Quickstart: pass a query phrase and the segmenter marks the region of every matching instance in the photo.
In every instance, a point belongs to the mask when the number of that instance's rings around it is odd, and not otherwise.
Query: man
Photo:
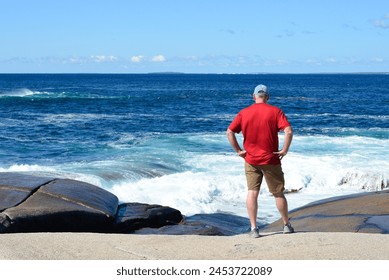
[[[282,110],[277,107],[267,104],[270,96],[266,85],[258,85],[255,89],[253,94],[254,104],[240,111],[227,129],[227,136],[230,143],[239,156],[245,159],[245,171],[247,182],[248,192],[246,204],[251,226],[250,236],[254,238],[259,238],[259,232],[256,224],[258,205],[257,201],[263,177],[264,177],[271,193],[274,195],[277,208],[284,223],[283,233],[293,233],[294,230],[289,221],[287,200],[284,195],[284,176],[281,166],[281,160],[287,153],[292,142],[293,132],[292,128]],[[283,149],[279,150],[278,131],[285,131]],[[242,132],[244,139],[243,145],[245,150],[242,150],[234,134]]]

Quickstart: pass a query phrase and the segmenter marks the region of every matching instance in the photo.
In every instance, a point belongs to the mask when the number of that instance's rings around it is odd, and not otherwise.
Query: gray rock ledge
[[[290,212],[291,223],[296,230],[300,232],[350,232],[373,233],[378,233],[389,234],[389,190],[382,191],[361,193],[350,195],[335,197],[314,202]],[[260,230],[273,232],[278,231],[282,228],[282,220],[278,221],[264,227]]]

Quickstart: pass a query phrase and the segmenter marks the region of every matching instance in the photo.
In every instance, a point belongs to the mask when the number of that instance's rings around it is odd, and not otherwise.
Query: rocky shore
[[[188,217],[182,216],[179,210],[165,206],[145,204],[134,202],[120,204],[116,196],[98,187],[78,181],[56,178],[40,177],[16,173],[0,173],[0,233],[0,260],[249,260],[261,259],[284,260],[389,260],[388,219],[389,215],[389,190],[334,198],[313,203],[291,212],[293,224],[297,230],[296,234],[285,235],[281,233],[279,221],[266,226],[260,230],[261,238],[253,240],[243,233],[247,230],[248,220],[245,218],[219,213],[207,215],[201,214]]]
[[[207,214],[200,214],[189,217],[184,217],[179,210],[159,205],[152,205],[136,202],[120,203],[115,195],[96,186],[78,181],[66,179],[42,177],[19,173],[0,173],[0,233],[51,232],[81,232],[179,235],[203,235],[230,236],[240,234],[245,232],[249,223],[246,218],[223,213]],[[380,191],[333,198],[316,202],[290,212],[291,221],[298,232],[340,232],[389,233],[389,190]],[[278,232],[281,228],[281,221],[262,227],[261,232]]]

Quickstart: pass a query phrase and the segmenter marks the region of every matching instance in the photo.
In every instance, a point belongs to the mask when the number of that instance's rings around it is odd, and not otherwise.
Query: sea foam
[[[34,91],[31,90],[27,88],[19,88],[21,89],[9,90],[11,91],[0,92],[0,97],[26,97],[36,95],[50,94],[48,92]]]

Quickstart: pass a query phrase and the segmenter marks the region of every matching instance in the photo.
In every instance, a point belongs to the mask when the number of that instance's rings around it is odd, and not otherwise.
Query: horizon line
[[[132,72],[127,73],[117,72],[0,72],[0,75],[16,75],[18,74],[23,75],[27,75],[31,74],[32,75],[36,74],[49,75],[59,75],[64,74],[62,75],[71,74],[80,75],[84,74],[89,75],[87,74],[100,75],[135,75],[158,74],[162,74],[166,75],[170,74],[175,75],[270,75],[274,74],[289,75],[319,74],[389,74],[389,71],[372,71],[338,72],[253,72],[237,73],[210,72],[204,73],[196,72],[162,71],[157,71],[155,72],[148,72],[136,73],[138,72],[130,73]]]

